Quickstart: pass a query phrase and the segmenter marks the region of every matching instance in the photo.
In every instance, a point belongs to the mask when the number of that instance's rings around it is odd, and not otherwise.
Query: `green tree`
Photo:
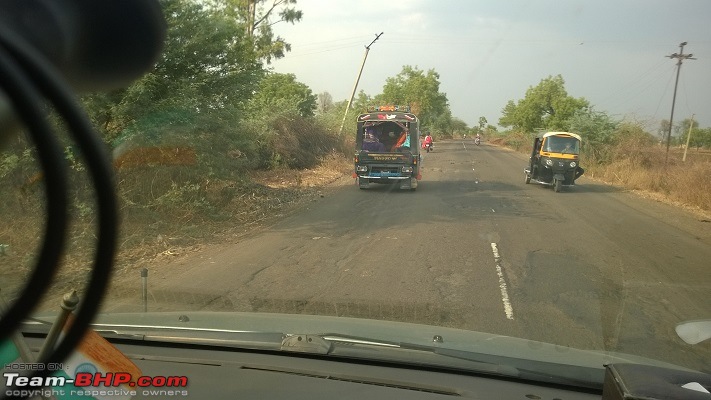
[[[362,113],[366,111],[368,106],[374,105],[374,99],[370,96],[366,94],[363,90],[360,90],[353,100],[351,105],[352,109],[356,111],[356,113]]]
[[[689,132],[690,128],[695,129],[699,127],[699,122],[688,118],[679,122],[675,129],[677,135],[681,137],[681,139],[685,140]]]
[[[450,110],[447,108],[442,112],[436,115],[430,124],[424,125],[427,130],[432,130],[437,136],[450,138],[454,135],[455,131],[454,124],[455,124]]]
[[[692,131],[689,146],[698,148],[697,150],[703,147],[711,148],[711,128],[704,128],[702,129],[698,128],[694,128]]]
[[[660,121],[660,125],[658,129],[658,134],[660,138],[665,139],[669,133],[670,125],[670,121],[665,119],[664,119]]]
[[[279,36],[275,36],[273,31],[272,26],[278,23],[283,22],[294,24],[302,19],[304,13],[295,7],[297,0],[205,0],[211,9],[232,19],[238,24],[243,26],[244,32],[249,39],[259,59],[269,64],[272,60],[284,57],[285,53],[291,50],[291,45]]]
[[[578,110],[569,120],[569,130],[573,132],[581,135],[585,143],[596,144],[612,144],[616,139],[617,129],[620,124],[606,113],[596,111],[592,108]]]
[[[484,116],[480,116],[478,122],[480,131],[483,131],[488,122],[487,120]]]
[[[257,90],[252,99],[249,106],[250,110],[254,111],[262,109],[272,109],[282,107],[286,104],[290,103],[295,105],[300,115],[303,117],[313,116],[317,106],[317,96],[313,94],[310,88],[306,85],[296,80],[296,76],[292,74],[271,73],[262,79]]]
[[[401,72],[396,76],[387,79],[381,96],[376,96],[376,99],[386,103],[397,104],[408,104],[412,106],[424,126],[437,126],[441,127],[448,126],[447,117],[451,118],[446,94],[439,92],[440,76],[433,68],[425,72],[416,67],[404,66]]]
[[[467,133],[469,129],[467,123],[461,119],[456,117],[452,117],[450,127],[453,133],[457,135],[462,135]]]
[[[604,112],[598,112],[591,108],[576,111],[569,121],[569,131],[580,134],[582,138],[582,142],[584,151],[595,160],[602,162],[607,161],[612,157],[612,150],[609,145],[613,144],[617,140],[619,123]]]
[[[109,93],[90,95],[82,98],[92,119],[103,129],[108,141],[122,134],[159,135],[158,131],[176,130],[176,125],[194,124],[196,117],[207,120],[234,119],[256,89],[263,70],[251,45],[246,41],[243,27],[224,15],[207,10],[199,4],[189,0],[161,0],[168,28],[164,50],[154,69],[127,88]]]
[[[564,81],[561,75],[544,79],[536,86],[528,89],[524,98],[516,103],[511,99],[502,110],[502,115],[499,121],[499,125],[529,132],[539,129],[554,130],[570,130],[569,120],[578,111],[589,107],[588,101],[583,98],[574,98],[568,95],[564,85]]]
[[[334,106],[332,95],[328,92],[322,92],[317,95],[317,100],[318,102],[317,107],[317,111],[319,114],[323,114],[331,110]]]

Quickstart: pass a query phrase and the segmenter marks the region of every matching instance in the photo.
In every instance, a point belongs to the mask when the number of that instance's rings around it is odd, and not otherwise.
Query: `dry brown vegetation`
[[[293,120],[291,130],[285,120],[277,119],[272,126],[281,140],[256,152],[235,154],[234,148],[226,146],[215,152],[215,146],[138,146],[114,155],[120,208],[119,251],[115,270],[117,274],[132,273],[162,259],[197,250],[206,244],[228,240],[287,215],[317,197],[324,195],[324,187],[346,175],[352,166],[344,156],[345,146],[352,145],[319,126]],[[8,158],[9,152],[4,154],[0,184],[4,188],[0,197],[0,217],[4,222],[0,227],[0,286],[4,297],[13,298],[34,267],[34,258],[40,244],[44,221],[43,181],[33,158]],[[68,235],[67,255],[53,287],[53,295],[64,293],[70,288],[81,289],[87,278],[95,243],[94,199],[84,170],[80,164],[71,164],[71,229]],[[245,168],[244,158],[262,156],[271,161],[251,164],[263,165],[262,169]],[[39,175],[31,185],[27,183]]]
[[[711,211],[711,152],[706,151],[700,152],[692,151],[685,162],[681,161],[683,150],[677,149],[670,151],[668,159],[665,164],[666,154],[666,148],[654,146],[650,147],[633,149],[616,157],[611,163],[591,164],[587,170],[590,177],[601,180],[607,183],[624,187],[628,189],[654,193],[659,198],[663,198],[705,211]]]
[[[687,161],[682,161],[683,149],[672,148],[667,156],[666,147],[637,140],[624,140],[616,144],[597,148],[593,151],[584,148],[582,163],[586,171],[586,176],[608,184],[626,188],[656,199],[682,205],[704,212],[711,212],[711,150],[691,149],[687,152]],[[508,147],[524,153],[530,152],[530,140],[527,134],[513,133],[507,136],[494,138],[491,143]]]

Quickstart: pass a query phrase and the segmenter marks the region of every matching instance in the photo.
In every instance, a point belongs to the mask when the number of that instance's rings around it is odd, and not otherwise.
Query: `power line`
[[[601,103],[609,103],[615,105],[625,104],[632,99],[637,99],[652,87],[656,85],[659,78],[666,75],[673,67],[661,69],[664,60],[660,60],[660,62],[652,66],[646,71],[637,75],[631,80],[626,81],[624,86],[620,85],[609,92],[609,94],[601,99]]]
[[[662,94],[660,98],[656,109],[653,115],[657,117],[662,102],[665,98],[668,89],[673,79],[673,75],[670,75],[666,85]],[[663,140],[663,135],[662,138]]]

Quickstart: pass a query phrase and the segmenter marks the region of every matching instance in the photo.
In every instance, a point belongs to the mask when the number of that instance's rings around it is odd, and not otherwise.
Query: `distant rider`
[[[433,141],[431,134],[428,132],[424,140],[423,145],[424,146],[426,147],[429,143],[430,147],[432,147]]]

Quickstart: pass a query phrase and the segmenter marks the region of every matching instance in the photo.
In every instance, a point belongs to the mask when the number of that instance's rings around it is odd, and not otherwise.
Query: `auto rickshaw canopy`
[[[547,132],[539,135],[540,138],[544,138],[552,136],[561,136],[565,135],[573,137],[580,141],[582,141],[582,139],[580,135],[573,133],[568,132],[564,132],[560,131],[562,132]]]

